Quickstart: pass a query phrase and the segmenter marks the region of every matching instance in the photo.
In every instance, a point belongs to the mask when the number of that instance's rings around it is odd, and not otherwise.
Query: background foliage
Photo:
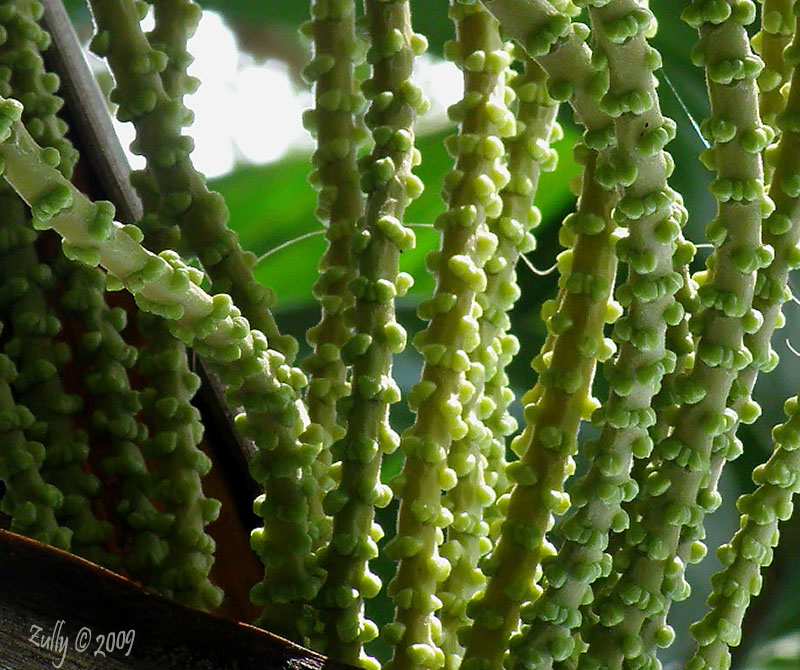
[[[714,202],[707,189],[712,177],[696,158],[705,145],[693,120],[709,115],[702,71],[691,64],[688,53],[697,36],[679,17],[682,4],[671,0],[649,0],[661,28],[652,43],[663,55],[664,67],[659,74],[662,111],[678,123],[678,138],[668,147],[677,165],[670,184],[683,195],[691,218],[685,232],[689,240],[700,241],[705,224],[714,216]],[[230,174],[211,180],[210,187],[224,195],[231,212],[231,226],[238,232],[243,248],[261,255],[287,241],[322,227],[314,218],[316,194],[306,181],[310,154],[294,153],[268,165],[239,165]],[[800,604],[793,594],[800,592],[800,563],[793,558],[800,539],[800,514],[782,527],[782,540],[772,565],[764,572],[765,584],[761,597],[752,604],[744,625],[741,647],[733,650],[735,667],[757,670],[786,670],[800,667]],[[785,398],[798,392],[800,361],[782,339],[796,337],[795,345],[800,346],[800,305],[789,303],[785,309],[787,324],[774,346],[781,357],[781,365],[756,388],[755,397],[764,411],[757,423],[739,429],[746,451],[724,471],[721,489],[723,504],[706,522],[709,550],[728,540],[737,527],[736,497],[753,488],[749,473],[772,452],[769,427],[784,420],[781,408]],[[307,0],[197,0],[204,9],[220,12],[236,34],[240,48],[259,59],[279,58],[287,62],[293,72],[298,73],[308,49],[299,36],[297,27],[308,18]],[[317,307],[311,296],[311,286],[317,275],[316,263],[325,245],[321,235],[305,239],[272,254],[259,265],[256,278],[277,290],[279,300],[275,313],[282,331],[293,335],[307,351],[303,334],[318,320]],[[559,119],[565,130],[565,138],[555,145],[560,157],[557,171],[542,176],[536,200],[544,218],[537,232],[538,248],[528,256],[536,268],[550,267],[560,250],[557,239],[558,225],[575,204],[569,181],[579,172],[570,152],[578,136],[569,111],[562,108]],[[542,302],[555,295],[557,276],[539,277],[522,267],[518,274],[523,292],[511,318],[523,348],[509,373],[518,396],[531,385],[530,362],[542,343],[545,329],[538,315]],[[425,194],[408,208],[406,221],[429,224],[444,209],[439,194],[443,178],[452,163],[441,142],[452,130],[420,134],[417,144],[424,158],[416,172],[426,185]],[[720,566],[711,551],[708,559],[698,566],[690,566],[686,575],[693,587],[692,598],[673,607],[672,618],[678,641],[668,652],[665,668],[680,667],[691,642],[687,626],[702,615],[709,577]],[[415,276],[415,287],[398,305],[398,319],[412,335],[424,325],[414,314],[417,301],[432,290],[431,278],[424,271],[424,254],[437,243],[434,230],[417,229],[417,248],[402,255],[401,269]],[[431,54],[440,56],[444,42],[452,36],[446,1],[412,0],[416,29],[428,36]],[[411,346],[394,361],[397,381],[404,393],[418,377],[421,359]],[[379,625],[391,619],[392,605],[385,595],[368,602],[368,615]],[[79,32],[89,33],[89,15],[83,0],[66,0]],[[392,407],[394,424],[402,430],[412,418],[401,402]],[[400,451],[386,460],[382,477],[385,482],[400,469]],[[378,511],[382,527],[391,530],[396,510],[392,507]],[[390,574],[387,558],[377,560],[374,567],[383,577]],[[518,402],[513,409],[519,419]],[[604,398],[603,388],[596,395]]]

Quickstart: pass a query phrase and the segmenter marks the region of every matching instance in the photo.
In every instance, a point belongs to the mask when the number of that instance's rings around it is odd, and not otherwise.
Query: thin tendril
[[[264,254],[257,259],[257,264],[259,264],[268,257],[298,242],[311,237],[324,234],[326,230],[316,230],[298,236],[280,244],[264,253]],[[404,225],[411,227],[433,228],[433,224],[423,223],[408,223]]]
[[[531,271],[538,276],[546,276],[550,274],[556,270],[558,266],[558,262],[555,263],[550,267],[545,270],[540,270],[534,266],[530,260],[524,255],[520,255],[520,259],[524,262]]]
[[[790,351],[792,353],[797,357],[800,358],[800,352],[799,352],[794,348],[789,339],[790,338],[786,338],[785,342],[787,347]]]
[[[671,81],[664,68],[662,68],[660,72],[684,112],[688,118],[692,126],[706,149],[710,148],[710,145],[702,134],[699,126],[695,120],[691,115],[687,107],[678,93]]]
[[[281,244],[266,252],[258,258],[257,263],[258,264],[273,254],[299,241],[318,235],[324,234],[325,230],[316,230],[304,234],[289,240]]]
[[[282,243],[266,252],[257,259],[257,264],[259,264],[267,258],[276,253],[298,242],[308,238],[324,234],[326,230],[317,230],[305,233]],[[558,266],[557,262],[550,267],[544,270],[537,269],[528,258],[523,255],[519,255],[521,259],[534,274],[538,276],[546,276],[554,272]],[[427,223],[406,223],[405,225],[409,227],[422,228],[434,228],[433,224]],[[711,245],[697,245],[698,247],[703,246],[713,246]]]

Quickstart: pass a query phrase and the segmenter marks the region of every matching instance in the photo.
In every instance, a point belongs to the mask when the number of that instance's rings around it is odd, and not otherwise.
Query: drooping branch
[[[485,577],[479,567],[481,558],[490,549],[486,538],[500,534],[504,500],[497,500],[508,491],[510,483],[506,469],[506,437],[516,430],[516,422],[507,411],[514,394],[509,387],[506,366],[519,349],[519,343],[512,332],[508,313],[520,294],[515,285],[517,260],[535,245],[533,231],[542,216],[533,204],[541,172],[555,168],[555,151],[549,148],[550,141],[561,130],[555,121],[558,106],[546,92],[546,76],[537,64],[521,54],[526,69],[520,75],[511,74],[510,87],[516,97],[516,135],[504,139],[508,169],[512,177],[500,191],[503,207],[500,216],[487,219],[489,230],[498,237],[497,249],[484,268],[487,279],[486,289],[475,297],[482,310],[478,319],[480,344],[471,354],[472,368],[469,378],[476,390],[464,407],[464,414],[470,426],[469,434],[451,446],[447,464],[459,475],[456,486],[445,493],[444,502],[453,515],[455,521],[447,530],[441,554],[451,562],[451,574],[439,589],[443,605],[441,617],[446,668],[458,669],[464,650],[459,634],[473,619],[466,613],[471,598],[485,586]],[[492,486],[496,500],[489,499],[485,486]]]
[[[222,197],[208,190],[202,177],[194,168],[189,157],[193,144],[191,138],[180,133],[187,113],[181,101],[168,95],[160,74],[168,65],[167,55],[151,46],[139,25],[139,8],[133,0],[104,0],[90,3],[99,29],[92,43],[95,52],[106,57],[116,78],[115,100],[119,105],[118,118],[132,121],[138,132],[134,148],[146,156],[149,171],[161,198],[158,221],[162,224],[167,220],[176,232],[179,226],[182,236],[199,259],[211,280],[213,293],[229,293],[245,317],[268,338],[271,347],[285,356],[290,364],[298,348],[294,339],[279,333],[270,309],[275,296],[254,279],[252,271],[256,256],[242,252],[234,233],[226,227],[228,212]],[[172,248],[177,239],[170,233],[158,249]]]
[[[528,629],[527,655],[517,655],[520,663],[536,654],[554,657],[553,667],[563,667],[561,661],[580,649],[573,637],[583,621],[578,608],[594,598],[592,583],[612,570],[612,556],[604,551],[611,531],[621,532],[630,522],[620,503],[635,496],[636,486],[629,475],[634,457],[647,458],[652,447],[647,429],[656,419],[650,405],[664,374],[673,371],[677,354],[666,348],[666,326],[681,322],[684,312],[673,296],[684,281],[674,261],[686,215],[679,198],[666,182],[674,166],[663,145],[674,135],[674,122],[661,116],[653,71],[662,65],[657,53],[649,46],[647,38],[654,21],[652,14],[633,0],[615,0],[603,3],[588,3],[592,25],[594,58],[607,60],[611,85],[599,104],[615,121],[617,144],[602,159],[596,178],[608,188],[620,188],[624,194],[614,213],[615,220],[624,226],[627,234],[617,245],[617,252],[628,267],[627,281],[617,290],[617,298],[626,309],[624,317],[618,321],[612,334],[620,352],[605,372],[611,390],[608,398],[591,420],[602,430],[599,438],[586,445],[590,469],[574,488],[575,511],[560,525],[566,539],[559,553],[544,565],[548,585],[541,599],[529,609],[536,622]],[[642,67],[632,68],[630,63],[642,63]]]
[[[112,531],[111,525],[99,519],[92,505],[100,493],[100,483],[90,465],[88,437],[74,425],[74,417],[83,409],[80,396],[67,391],[62,373],[74,358],[90,358],[97,377],[113,374],[127,400],[137,403],[131,395],[126,367],[135,361],[135,352],[122,343],[117,333],[98,329],[91,337],[94,347],[73,346],[59,339],[71,311],[95,323],[119,323],[103,300],[89,291],[77,304],[72,298],[81,291],[85,277],[95,270],[82,271],[62,256],[50,267],[40,262],[34,243],[36,236],[23,203],[6,183],[2,185],[4,243],[2,269],[6,286],[4,305],[9,321],[6,350],[17,365],[20,373],[14,381],[15,392],[33,412],[36,422],[26,428],[29,439],[41,440],[46,449],[41,469],[45,480],[59,489],[66,503],[59,511],[59,520],[73,530],[70,549],[108,566],[120,564],[107,550]],[[43,146],[49,148],[51,159],[62,174],[70,176],[78,155],[65,136],[66,124],[55,115],[64,102],[54,94],[59,78],[45,70],[41,53],[50,43],[49,35],[37,25],[41,6],[22,0],[8,4],[2,17],[7,76],[0,88],[28,100],[29,107],[22,120]],[[104,405],[97,410],[103,418],[109,410],[118,417],[130,418],[130,408]],[[132,493],[131,486],[139,474],[121,478],[123,498]],[[57,283],[65,287],[57,309],[52,303]],[[147,497],[135,492],[136,501],[144,501]],[[115,360],[108,360],[108,351],[115,351]],[[119,443],[112,440],[111,452]]]
[[[44,161],[41,151],[19,122],[22,105],[7,99],[0,103],[3,142],[0,153],[5,162],[5,177],[31,207],[36,225],[53,228],[63,236],[66,253],[76,260],[107,269],[107,284],[116,289],[127,288],[134,296],[139,307],[170,320],[172,333],[210,361],[228,388],[229,403],[246,411],[237,418],[237,429],[254,440],[259,448],[250,465],[255,478],[265,483],[265,494],[257,502],[269,530],[254,532],[254,546],[267,566],[265,582],[256,592],[272,618],[271,627],[294,636],[304,600],[313,599],[320,577],[307,557],[310,544],[307,509],[298,473],[315,458],[320,442],[319,430],[308,426],[304,408],[295,399],[298,382],[283,356],[269,348],[261,332],[253,330],[224,293],[212,297],[199,286],[202,274],[182,262],[173,251],[156,255],[141,246],[142,234],[138,227],[114,223],[111,203],[94,204]]]
[[[794,438],[796,404],[791,400],[784,406],[790,421],[774,430],[774,451],[770,459],[753,473],[754,482],[759,485],[756,492],[740,499],[736,504],[742,514],[739,532],[721,552],[726,568],[713,579],[714,593],[709,600],[712,609],[701,622],[694,625],[691,630],[699,645],[693,660],[693,669],[718,667],[730,658],[729,646],[735,646],[741,640],[738,633],[749,599],[733,598],[727,583],[733,580],[742,585],[742,591],[755,595],[760,589],[760,567],[766,567],[771,560],[771,548],[777,541],[777,522],[787,517],[796,472]],[[744,342],[753,355],[753,362],[739,373],[736,383],[736,396],[730,404],[742,422],[754,420],[758,415],[758,406],[749,399],[760,371],[767,372],[777,366],[777,354],[769,347],[773,332],[784,324],[780,306],[792,296],[787,284],[789,271],[800,266],[797,244],[800,239],[800,212],[798,208],[800,165],[797,148],[800,144],[800,120],[796,112],[787,112],[780,117],[781,133],[775,157],[775,168],[769,193],[776,209],[764,222],[763,241],[775,250],[774,262],[758,270],[753,306],[761,315],[763,321],[758,329],[745,335]],[[800,68],[794,66],[786,110],[796,109],[800,102]],[[793,44],[800,45],[800,31],[796,30]],[[713,476],[722,467],[714,463]],[[733,440],[734,426],[726,437]]]

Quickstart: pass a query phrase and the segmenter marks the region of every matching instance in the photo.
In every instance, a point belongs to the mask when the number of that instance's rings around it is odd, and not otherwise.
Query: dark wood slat
[[[234,622],[184,607],[142,589],[125,579],[72,555],[7,531],[0,531],[0,670],[23,670],[59,667],[65,670],[184,670],[188,668],[210,670],[345,670],[350,666],[330,662],[322,656],[254,627]],[[128,648],[101,656],[94,654],[103,636],[129,630],[136,631],[127,657]],[[41,628],[38,638],[41,642],[50,635],[57,643],[56,649],[42,648],[30,640],[36,626]],[[86,651],[76,649],[84,639],[92,639]],[[90,636],[79,637],[81,629],[88,629]]]

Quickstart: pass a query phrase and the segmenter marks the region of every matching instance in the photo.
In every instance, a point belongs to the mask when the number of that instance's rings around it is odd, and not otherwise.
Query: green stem
[[[764,67],[758,79],[760,110],[761,118],[771,129],[775,137],[779,139],[780,133],[778,119],[787,104],[786,88],[792,75],[793,63],[799,55],[797,51],[784,53],[791,42],[796,23],[796,18],[793,8],[794,0],[762,0],[761,19],[761,30],[752,41],[754,48],[764,61]],[[765,182],[770,183],[774,168],[774,144],[763,152]]]
[[[214,560],[214,542],[205,532],[205,525],[217,518],[218,502],[203,496],[201,477],[207,473],[210,463],[198,447],[203,432],[197,410],[190,405],[200,380],[189,370],[186,347],[170,333],[162,317],[138,313],[136,325],[144,341],[136,371],[144,378],[145,386],[141,394],[150,434],[145,450],[152,468],[147,479],[149,489],[172,522],[162,532],[160,560],[156,566],[150,566],[148,577],[159,592],[178,601],[200,609],[213,610],[221,603],[223,593],[207,579]],[[152,45],[167,54],[167,64],[161,75],[166,93],[181,105],[183,96],[193,92],[198,82],[185,71],[192,60],[186,49],[187,42],[195,30],[200,17],[200,7],[191,0],[154,0],[155,29],[147,35]],[[168,229],[160,225],[158,215],[161,198],[152,176],[145,170],[135,176],[145,215],[146,244],[152,249],[160,246]],[[139,553],[145,560],[152,547],[145,546]],[[182,118],[188,124],[191,114]]]
[[[517,430],[517,424],[508,411],[513,398],[505,368],[519,349],[519,341],[512,335],[508,313],[516,300],[517,292],[509,283],[516,284],[516,269],[520,255],[536,244],[530,232],[541,221],[541,214],[534,204],[540,173],[556,168],[557,153],[548,146],[562,134],[556,119],[558,104],[547,94],[545,73],[536,63],[520,52],[524,67],[523,74],[512,79],[511,86],[518,100],[517,121],[517,134],[505,141],[510,174],[517,175],[502,189],[503,211],[501,217],[489,222],[498,238],[498,248],[487,269],[487,291],[479,297],[483,312],[479,320],[482,352],[492,348],[495,353],[486,364],[484,396],[491,412],[484,420],[493,435],[488,450],[485,476],[495,492],[495,500],[485,508],[484,517],[490,525],[490,537],[497,538],[504,515],[500,508],[500,499],[509,490],[511,483],[506,472],[506,438]]]
[[[59,523],[72,531],[70,551],[101,565],[116,568],[119,562],[107,550],[112,531],[111,524],[96,519],[91,503],[100,493],[100,480],[85,468],[89,450],[87,434],[73,427],[73,416],[83,407],[80,396],[66,392],[60,375],[72,356],[69,345],[55,340],[63,324],[48,304],[46,294],[54,289],[54,276],[49,267],[39,263],[33,241],[35,234],[27,224],[24,203],[6,188],[2,197],[6,240],[13,240],[2,259],[2,282],[7,285],[14,280],[25,290],[11,293],[8,307],[11,336],[3,350],[15,363],[19,373],[14,382],[15,395],[32,412],[37,422],[25,428],[27,437],[43,443],[46,449],[41,471],[44,481],[57,488],[65,498],[57,518]]]
[[[101,271],[60,257],[53,264],[56,275],[66,288],[59,298],[59,306],[67,327],[79,331],[74,354],[84,370],[83,388],[87,401],[88,424],[92,427],[90,448],[99,447],[103,452],[102,460],[95,458],[92,462],[106,481],[115,482],[113,489],[106,486],[103,491],[115,506],[106,512],[122,520],[122,536],[115,538],[116,545],[127,547],[122,563],[130,576],[148,586],[155,586],[154,575],[168,550],[163,538],[173,521],[172,517],[155,508],[151,500],[152,491],[148,487],[148,467],[141,449],[148,432],[138,415],[142,408],[139,393],[131,388],[128,371],[137,361],[137,349],[126,344],[120,333],[127,324],[127,314],[121,307],[110,309],[105,302],[105,280]]]
[[[604,62],[592,64],[591,52],[585,42],[589,32],[585,25],[571,22],[568,14],[556,8],[546,0],[483,0],[482,4],[495,16],[501,26],[528,55],[536,60],[549,76],[548,90],[551,96],[557,101],[569,101],[580,121],[588,130],[583,140],[589,148],[600,150],[614,143],[613,119],[600,107],[599,100],[606,93],[609,83],[609,74]]]
[[[758,79],[760,110],[762,120],[773,128],[777,134],[779,130],[777,122],[779,115],[786,106],[786,98],[783,86],[789,82],[792,72],[791,58],[784,58],[784,50],[792,41],[796,20],[793,10],[793,0],[762,0],[761,30],[753,40],[753,46],[764,62],[764,67]]]
[[[397,535],[386,547],[387,556],[399,560],[397,572],[388,589],[396,605],[394,621],[384,633],[395,646],[390,666],[394,670],[419,667],[440,668],[445,663],[436,611],[443,605],[436,595],[437,584],[447,577],[451,564],[437,553],[443,538],[442,530],[454,519],[442,502],[441,491],[457,485],[457,473],[445,463],[451,444],[466,437],[470,431],[464,411],[476,389],[466,378],[471,365],[470,355],[480,344],[477,297],[486,287],[485,265],[496,249],[498,238],[487,230],[486,221],[501,214],[503,204],[497,192],[509,179],[499,160],[503,153],[502,137],[514,133],[514,120],[504,105],[504,73],[509,60],[493,18],[477,4],[455,1],[450,3],[450,14],[456,24],[457,40],[448,47],[448,55],[463,68],[465,97],[450,109],[451,117],[460,122],[459,134],[447,140],[447,148],[455,158],[455,167],[444,180],[448,209],[435,223],[442,232],[440,249],[429,254],[426,263],[437,279],[432,299],[420,307],[420,316],[429,320],[427,328],[414,341],[424,360],[422,378],[409,394],[409,405],[416,413],[414,425],[405,432],[400,443],[405,455],[403,470],[391,483],[400,500]]]
[[[341,350],[342,360],[352,365],[351,394],[338,405],[346,426],[345,435],[333,445],[333,455],[341,460],[339,486],[325,498],[326,510],[333,514],[332,543],[323,553],[322,563],[328,574],[319,599],[328,645],[326,653],[337,660],[377,670],[380,664],[365,654],[362,646],[378,636],[377,626],[364,617],[364,600],[376,596],[381,580],[369,571],[368,561],[379,555],[376,543],[384,533],[374,521],[374,510],[391,502],[391,490],[380,483],[381,454],[394,452],[400,440],[389,424],[389,407],[402,398],[392,375],[393,356],[405,348],[406,332],[395,320],[394,296],[403,295],[411,285],[410,276],[399,272],[400,253],[414,246],[414,233],[401,223],[407,204],[421,192],[421,182],[410,172],[420,159],[414,145],[414,123],[426,104],[411,79],[415,57],[425,49],[425,39],[412,32],[408,2],[384,3],[369,0],[364,4],[371,42],[368,58],[371,64],[371,78],[363,85],[371,104],[365,118],[375,141],[374,149],[362,161],[361,185],[367,195],[364,214],[353,240],[353,260],[357,263],[358,277],[349,283],[356,301],[347,310],[353,333]],[[357,214],[358,199],[343,210],[350,216]],[[337,94],[353,103],[350,90],[336,89]],[[343,232],[352,231],[352,219],[341,221]],[[346,196],[351,185],[342,184],[341,194]],[[338,180],[349,176],[340,169]],[[327,117],[318,112],[320,124]]]
[[[46,456],[45,447],[39,442],[27,440],[24,431],[32,427],[36,419],[27,407],[15,401],[10,384],[17,378],[18,372],[12,360],[6,354],[0,354],[0,410],[3,418],[0,427],[0,477],[5,487],[0,509],[11,517],[10,530],[29,536],[36,540],[69,551],[71,544],[72,530],[59,524],[57,518],[64,501],[64,496],[56,486],[46,483],[41,473],[41,469]],[[14,287],[15,279],[3,283],[0,293],[3,304],[9,295],[18,291]],[[8,241],[6,236],[0,253],[6,254]],[[4,234],[8,236],[8,229],[4,229]]]
[[[159,565],[154,581],[160,592],[177,601],[199,609],[215,610],[222,601],[223,593],[207,579],[213,565],[215,542],[205,531],[206,525],[216,520],[219,512],[219,501],[204,497],[201,479],[211,469],[211,462],[198,446],[203,434],[199,411],[191,405],[191,400],[200,385],[200,379],[189,370],[185,346],[172,335],[162,317],[139,312],[135,323],[145,344],[141,347],[137,372],[144,377],[146,388],[142,392],[142,405],[152,433],[144,451],[152,464],[147,482],[154,498],[173,520],[168,530],[162,534],[166,550],[164,559]]]
[[[604,25],[603,48],[610,67],[612,88],[599,106],[595,99],[604,92],[603,71],[592,67],[581,37],[586,35],[584,28],[571,26],[568,20],[547,2],[522,3],[511,0],[495,0],[486,4],[506,24],[514,37],[536,55],[551,77],[550,92],[559,97],[569,97],[584,120],[590,122],[587,143],[591,146],[607,141],[608,113],[616,117],[617,134],[622,144],[603,159],[596,176],[605,187],[626,186],[625,198],[617,209],[620,220],[630,223],[629,239],[624,251],[632,269],[626,301],[632,304],[628,317],[616,330],[625,342],[616,369],[618,377],[627,377],[646,389],[654,376],[658,380],[670,363],[663,344],[666,325],[663,314],[675,302],[671,295],[681,283],[672,276],[674,241],[679,235],[679,224],[684,218],[680,207],[673,207],[673,193],[666,185],[666,177],[672,166],[661,150],[674,131],[674,126],[662,118],[655,103],[654,82],[650,69],[661,64],[644,41],[643,32],[650,19],[649,12],[640,16],[629,3],[615,4],[598,12],[594,19]],[[600,416],[606,424],[623,421],[625,427],[637,428],[639,415],[649,408],[649,399],[627,406],[628,395],[620,408],[612,408],[611,420],[603,412]],[[571,653],[572,643],[563,634],[555,644],[562,655]],[[632,120],[641,116],[651,130],[642,139]],[[630,74],[629,62],[640,62],[647,66]],[[661,267],[659,282],[644,275]],[[486,648],[486,638],[482,636],[474,649]],[[495,643],[495,657],[501,653],[503,643]],[[626,47],[616,45],[635,35]],[[582,599],[579,593],[572,607],[576,609]],[[627,476],[624,462],[620,470]],[[493,589],[494,577],[486,593]],[[576,593],[586,588],[572,587]],[[619,34],[632,28],[631,34]]]
[[[355,32],[355,1],[351,0],[338,3],[312,2],[312,20],[303,28],[313,37],[314,57],[304,71],[306,78],[314,82],[315,109],[304,117],[307,126],[316,133],[317,147],[311,162],[317,167],[311,179],[318,190],[317,216],[325,225],[327,248],[319,263],[319,276],[312,291],[321,305],[320,322],[309,330],[306,337],[314,351],[300,363],[310,378],[306,398],[310,419],[323,427],[328,437],[313,466],[315,479],[319,482],[315,498],[310,501],[311,513],[319,530],[314,546],[317,551],[331,540],[331,520],[323,510],[323,496],[336,485],[331,475],[331,444],[343,437],[346,424],[345,416],[337,411],[337,402],[348,395],[350,390],[347,378],[348,367],[342,359],[342,349],[353,334],[353,329],[344,316],[355,302],[349,284],[358,274],[356,259],[351,253],[351,246],[363,203],[356,160],[359,143],[357,119],[362,107],[361,96],[355,92],[354,63],[361,47]]]
[[[502,516],[494,504],[499,491],[504,494],[510,483],[505,472],[505,436],[515,429],[516,423],[506,411],[512,395],[504,369],[519,348],[519,343],[511,333],[508,313],[518,296],[515,268],[520,254],[536,246],[530,230],[539,223],[540,214],[532,205],[542,164],[549,159],[544,168],[555,166],[548,148],[558,106],[546,94],[544,73],[533,61],[526,61],[526,73],[512,78],[512,90],[519,99],[517,134],[505,140],[509,173],[516,175],[500,192],[503,208],[500,216],[487,220],[489,230],[497,236],[498,244],[494,254],[484,267],[487,279],[486,289],[475,297],[482,311],[478,319],[480,343],[471,354],[472,363],[468,378],[475,389],[470,399],[463,404],[463,415],[469,426],[467,436],[452,443],[447,464],[459,477],[456,486],[445,493],[444,502],[455,520],[448,529],[442,554],[451,564],[451,573],[438,592],[443,604],[441,617],[446,668],[458,669],[464,649],[458,640],[458,631],[472,622],[466,613],[467,604],[484,585],[485,579],[478,568],[479,558],[489,551],[490,519]],[[495,515],[487,515],[493,506]]]
[[[678,324],[668,326],[666,334],[667,348],[677,354],[675,369],[663,377],[661,387],[652,400],[652,406],[656,413],[656,421],[648,430],[650,439],[654,444],[667,437],[675,417],[680,409],[678,382],[691,370],[695,345],[689,326],[690,315],[697,311],[697,286],[688,273],[688,263],[695,251],[688,242],[680,245],[674,259],[676,272],[682,272],[683,284],[674,297],[683,307],[684,316]],[[629,475],[639,492],[645,488],[647,478],[657,464],[650,455],[638,459],[635,454]],[[611,528],[605,553],[613,557],[624,553],[626,528],[620,528],[618,532]],[[616,582],[619,576],[612,564],[611,574],[596,580],[591,587],[596,598],[608,593]],[[621,507],[632,524],[637,523],[641,516],[641,499],[637,498],[621,501]],[[581,607],[582,616],[592,617],[590,603]]]
[[[490,577],[485,590],[467,609],[475,621],[468,634],[464,663],[470,668],[482,662],[489,668],[500,668],[509,637],[516,626],[521,603],[537,599],[540,589],[534,584],[539,579],[542,559],[556,551],[544,536],[553,523],[553,514],[564,514],[570,499],[563,491],[563,482],[573,472],[578,428],[581,420],[588,417],[596,407],[590,392],[597,360],[607,358],[613,351],[601,336],[608,313],[608,303],[616,269],[613,232],[615,228],[609,216],[617,195],[598,186],[594,172],[597,153],[588,150],[578,215],[570,218],[579,231],[573,248],[562,260],[562,278],[568,289],[558,312],[549,319],[548,327],[555,335],[551,359],[540,377],[542,391],[536,402],[531,402],[527,394],[522,398],[526,428],[515,440],[514,450],[523,455],[519,461],[509,466],[508,473],[514,483],[500,537],[491,556],[480,567]]]
[[[796,65],[792,74],[786,109],[777,119],[781,133],[775,156],[775,168],[769,194],[775,205],[775,212],[764,221],[763,241],[775,250],[774,261],[758,271],[753,306],[764,318],[759,329],[745,335],[745,344],[753,354],[753,363],[741,371],[737,379],[737,397],[731,405],[742,423],[757,419],[760,408],[749,398],[759,373],[771,371],[778,364],[777,354],[769,347],[774,331],[782,326],[784,321],[781,311],[782,304],[792,296],[787,285],[789,271],[800,266],[800,256],[797,252],[797,245],[800,240],[800,217],[797,210],[797,185],[800,181],[800,158],[796,149],[800,144],[800,114],[789,110],[796,110],[800,104],[800,70]],[[713,626],[704,622],[692,629],[696,639],[708,640]],[[712,458],[712,482],[716,484],[724,459],[722,454]],[[724,598],[718,597],[714,608],[720,612],[710,614],[709,619],[720,617],[723,610],[733,605]],[[714,650],[697,652],[705,658],[715,658],[721,654],[721,640],[711,644]],[[735,453],[741,452],[741,444],[735,441],[735,425],[727,435]],[[736,604],[734,611],[742,610],[737,616],[743,615],[746,604]],[[800,31],[795,31],[794,44],[800,43]],[[748,558],[739,556],[736,560],[746,562]]]
[[[168,61],[161,75],[165,92],[173,99],[182,100],[183,96],[193,94],[199,85],[199,80],[187,74],[188,67],[194,60],[187,48],[188,41],[195,32],[201,17],[202,10],[194,0],[151,0],[154,11],[154,29],[146,35],[153,48],[166,54]]]
[[[674,132],[674,124],[660,114],[652,71],[660,66],[659,55],[648,46],[646,35],[654,21],[651,13],[632,0],[613,0],[588,8],[594,31],[594,54],[607,60],[610,73],[610,87],[600,104],[615,120],[617,147],[603,155],[598,172],[599,181],[608,188],[623,186],[624,197],[615,210],[615,220],[627,225],[627,237],[616,246],[621,259],[628,263],[628,281],[617,291],[618,300],[627,307],[626,316],[618,322],[613,335],[621,347],[615,362],[606,369],[611,392],[605,404],[591,419],[603,429],[599,438],[586,446],[591,468],[575,487],[575,511],[561,524],[566,540],[559,553],[542,566],[549,584],[542,597],[523,614],[532,624],[518,642],[517,662],[521,665],[534,659],[544,667],[564,667],[559,663],[571,657],[579,641],[577,630],[583,621],[578,607],[593,598],[592,582],[611,570],[611,556],[605,552],[610,531],[620,531],[630,523],[620,503],[633,497],[636,490],[629,474],[633,456],[646,457],[652,446],[646,430],[655,420],[650,404],[664,374],[674,369],[676,355],[665,347],[667,323],[677,324],[684,315],[673,295],[683,281],[675,269],[674,253],[686,212],[666,182],[673,163],[662,147]],[[652,136],[645,129],[658,129]],[[630,63],[642,63],[637,69]]]
[[[2,435],[0,442],[0,478],[6,488],[0,504],[0,510],[11,517],[10,531],[31,537],[38,541],[68,551],[71,544],[72,530],[59,524],[56,517],[63,504],[64,496],[56,486],[46,483],[39,472],[46,455],[44,447],[40,442],[28,441],[23,431],[31,426],[35,419],[30,411],[25,406],[15,402],[9,384],[15,379],[17,373],[12,361],[4,354],[0,354],[0,366],[3,378],[0,382],[0,410],[3,414]]]
[[[778,521],[790,519],[793,508],[793,494],[798,493],[800,478],[800,415],[797,396],[788,400],[783,407],[789,420],[773,429],[774,449],[769,459],[753,471],[753,480],[757,487],[754,492],[739,497],[737,507],[741,513],[740,526],[730,543],[720,546],[717,553],[725,567],[712,577],[713,590],[708,600],[711,609],[702,620],[691,627],[692,634],[699,643],[687,665],[685,670],[713,670],[730,667],[731,661],[729,647],[738,645],[741,640],[741,628],[742,620],[751,596],[759,593],[762,584],[761,569],[772,562],[772,547],[777,545],[779,538]]]
[[[69,174],[78,155],[64,136],[66,124],[54,116],[63,103],[54,93],[58,86],[58,77],[45,72],[40,52],[49,45],[50,37],[35,23],[41,15],[41,4],[26,0],[5,4],[0,22],[4,29],[3,61],[11,75],[0,82],[0,92],[7,95],[13,88],[31,104],[33,112],[25,114],[25,123],[43,144],[60,149],[59,168],[65,176]],[[15,407],[9,388],[3,403],[8,410],[7,465],[14,478],[7,482],[7,496],[4,503],[12,513],[12,529],[65,549],[70,549],[72,531],[58,525],[52,512],[62,515],[63,493],[51,484],[45,484],[39,472],[46,454],[36,442],[27,442],[19,429],[35,432],[42,440],[46,435],[32,423],[34,417],[23,404]],[[36,234],[28,227],[19,199],[4,188],[7,218],[4,228],[2,253],[23,264],[25,270],[20,277],[9,276],[3,301],[20,299],[19,289],[23,284],[31,298],[13,308],[24,310],[29,321],[44,304],[45,299],[41,291],[50,281],[44,267],[39,265],[32,244]],[[79,469],[67,491],[73,512],[89,523],[88,506],[79,500],[80,496],[96,487],[96,479]],[[46,341],[47,333],[37,332],[33,338],[41,355],[30,360],[41,371],[64,364],[64,348]],[[64,400],[64,389],[58,384],[40,392],[44,396],[51,393]],[[6,381],[18,380],[18,375],[11,361],[6,359],[11,367],[7,370]],[[72,455],[79,460],[86,455],[84,445],[75,449]],[[42,313],[41,317],[49,321],[48,330],[54,323],[52,314]],[[19,495],[20,490],[28,491],[28,495]],[[27,393],[33,392],[26,382]],[[52,405],[54,395],[47,398]],[[51,449],[50,465],[54,457]],[[81,494],[80,485],[86,487]]]

